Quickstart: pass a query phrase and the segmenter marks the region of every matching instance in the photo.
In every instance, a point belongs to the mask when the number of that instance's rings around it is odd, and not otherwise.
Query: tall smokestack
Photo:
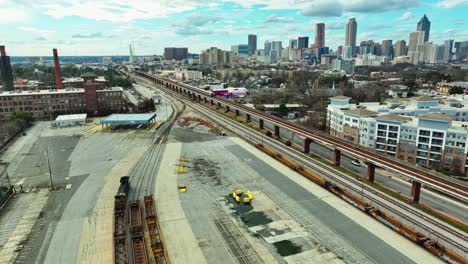
[[[54,62],[55,68],[55,74],[56,88],[59,89],[63,89],[63,84],[62,82],[60,68],[58,56],[57,49],[54,48],[53,51]]]
[[[3,90],[6,91],[13,91],[14,89],[13,77],[12,70],[10,62],[10,57],[6,55],[5,46],[1,45],[3,46],[0,46],[0,56],[1,54],[0,61],[0,66],[2,74],[3,80]]]

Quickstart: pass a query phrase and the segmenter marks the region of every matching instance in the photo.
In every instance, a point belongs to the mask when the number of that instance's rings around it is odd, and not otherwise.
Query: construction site
[[[398,225],[399,233],[387,227],[397,223],[367,203],[358,204],[361,210],[342,197],[351,197],[338,187],[331,187],[313,173],[291,162],[263,144],[253,144],[249,135],[239,136],[243,132],[217,120],[214,114],[207,114],[190,102],[174,95],[146,80],[138,78],[139,89],[163,98],[154,115],[142,117],[141,121],[152,119],[145,124],[113,124],[111,119],[97,119],[87,125],[61,128],[52,127],[50,122],[38,122],[3,152],[1,159],[7,166],[8,179],[15,192],[0,212],[0,263],[443,263],[443,259],[425,248],[412,239],[405,237],[404,225]],[[449,263],[466,263],[466,259],[450,259]],[[7,192],[9,185],[3,184],[0,191]],[[386,223],[374,219],[386,219]]]

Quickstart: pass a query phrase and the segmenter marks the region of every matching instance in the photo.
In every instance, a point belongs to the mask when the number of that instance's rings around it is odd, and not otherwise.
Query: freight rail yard
[[[24,192],[13,197],[0,217],[0,263],[323,263],[443,263],[466,263],[466,234],[419,212],[400,213],[409,210],[404,203],[391,200],[355,181],[347,182],[333,169],[311,163],[305,154],[278,145],[274,139],[239,123],[222,109],[199,104],[164,87],[142,78],[137,78],[138,84],[149,92],[162,94],[163,103],[157,106],[155,123],[148,127],[112,125],[104,128],[97,122],[86,127],[51,128],[49,122],[39,122],[2,155],[2,160],[9,163],[9,174],[16,187],[22,186]],[[49,193],[50,177],[55,189]],[[47,168],[48,160],[51,166],[52,178]],[[430,227],[434,235],[425,235]],[[413,223],[421,220],[420,227]]]

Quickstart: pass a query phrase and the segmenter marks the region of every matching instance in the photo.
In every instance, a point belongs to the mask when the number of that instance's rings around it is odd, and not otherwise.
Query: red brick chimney
[[[63,84],[62,82],[60,68],[58,56],[57,49],[53,49],[54,62],[55,68],[55,74],[56,88],[59,89],[63,89]]]
[[[0,46],[0,55],[3,56],[1,57],[6,56],[5,46],[1,45],[3,46]]]

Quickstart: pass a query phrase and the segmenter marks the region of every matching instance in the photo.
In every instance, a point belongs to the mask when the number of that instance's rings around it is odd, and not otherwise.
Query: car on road
[[[361,164],[359,160],[352,160],[351,163],[356,166],[361,166]]]

